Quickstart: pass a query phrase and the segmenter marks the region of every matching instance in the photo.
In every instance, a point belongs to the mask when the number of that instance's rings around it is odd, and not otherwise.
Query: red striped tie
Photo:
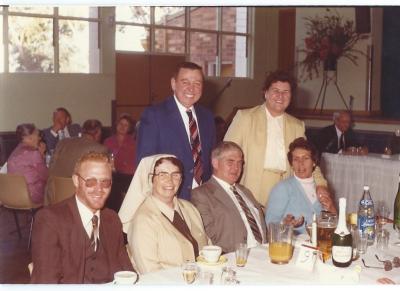
[[[198,129],[196,121],[193,117],[192,111],[190,110],[189,110],[185,112],[187,112],[189,119],[190,142],[191,144],[192,153],[194,164],[194,177],[196,181],[199,185],[202,183],[202,177],[203,172],[201,158],[201,146],[200,142]]]
[[[245,214],[251,229],[256,240],[261,244],[262,242],[262,236],[259,228],[254,217],[243,198],[242,197],[237,191],[236,187],[231,185],[231,189]]]

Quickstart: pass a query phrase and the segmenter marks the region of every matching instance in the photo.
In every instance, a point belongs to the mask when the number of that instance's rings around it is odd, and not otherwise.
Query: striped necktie
[[[262,236],[259,228],[253,215],[242,197],[237,191],[236,187],[234,186],[229,187],[234,194],[237,200],[245,214],[251,229],[256,240],[261,244],[262,242]]]
[[[90,239],[91,244],[89,245],[94,246],[94,251],[98,250],[97,249],[98,241],[98,219],[97,215],[94,215],[91,220],[92,224],[92,231]]]
[[[202,176],[203,172],[201,158],[202,151],[201,150],[201,146],[200,142],[198,129],[196,121],[193,117],[192,111],[190,110],[186,111],[187,115],[188,113],[189,121],[190,142],[191,144],[192,153],[194,164],[194,177],[199,186],[202,182]]]

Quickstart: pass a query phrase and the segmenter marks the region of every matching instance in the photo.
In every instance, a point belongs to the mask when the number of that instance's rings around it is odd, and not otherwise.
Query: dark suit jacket
[[[322,128],[317,136],[316,144],[321,155],[324,152],[334,153],[338,153],[339,149],[338,148],[338,137],[336,131],[335,125],[331,125],[324,128]],[[345,145],[346,148],[353,146],[357,146],[355,139],[354,132],[350,129],[344,133]]]
[[[85,237],[87,235],[82,224],[74,195],[73,197],[52,206],[46,207],[41,210],[36,214],[33,228],[32,241],[32,250],[33,270],[31,278],[31,283],[70,283],[79,284],[83,283],[84,275],[85,251]],[[108,269],[109,276],[109,280],[113,281],[113,274],[118,271],[125,270],[134,270],[127,253],[123,238],[121,223],[117,215],[114,211],[107,209],[102,209],[100,216],[100,224],[99,235],[108,259],[108,266],[100,266]]]
[[[190,191],[192,187],[194,165],[191,148],[182,118],[176,103],[173,97],[169,97],[163,103],[146,108],[141,117],[137,141],[137,145],[136,166],[142,158],[148,156],[156,154],[173,154],[183,163],[184,169],[184,173],[183,182],[179,194],[179,198],[190,200]],[[200,135],[202,154],[201,158],[203,167],[202,181],[207,181],[211,175],[211,165],[210,161],[211,151],[215,143],[216,136],[214,118],[212,114],[208,109],[196,104],[194,107],[196,113]]]
[[[50,127],[43,130],[43,138],[46,145],[48,151],[53,150],[55,149],[58,142],[59,141],[58,136],[56,137],[55,138],[51,132],[52,127]],[[81,132],[81,128],[79,124],[72,124],[67,126],[70,137],[78,137]]]
[[[191,202],[196,206],[199,211],[202,218],[206,233],[211,240],[213,244],[221,246],[224,253],[235,251],[237,243],[247,243],[247,231],[245,225],[239,212],[233,201],[226,192],[213,177],[210,180],[198,187],[192,190]],[[266,227],[261,204],[259,204],[249,190],[242,185],[236,184],[236,187],[240,189],[259,211],[259,218],[263,232],[263,237],[266,238]]]

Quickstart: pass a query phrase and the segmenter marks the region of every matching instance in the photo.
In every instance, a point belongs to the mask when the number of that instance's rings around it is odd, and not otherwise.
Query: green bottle
[[[397,194],[394,203],[394,209],[393,214],[394,212],[393,219],[393,228],[396,229],[396,224],[399,229],[400,227],[400,174],[399,176],[399,184]]]

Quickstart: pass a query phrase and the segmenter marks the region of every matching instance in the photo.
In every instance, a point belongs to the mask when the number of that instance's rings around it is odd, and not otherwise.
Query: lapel
[[[229,195],[216,180],[212,177],[211,177],[209,181],[205,183],[207,186],[213,197],[221,203],[224,207],[228,208],[228,211],[232,217],[232,225],[238,225],[238,223],[242,224],[243,228],[245,228],[245,226],[238,210],[236,206],[232,200]]]
[[[151,212],[156,216],[158,221],[160,221],[163,227],[168,230],[168,232],[173,234],[177,237],[178,237],[179,241],[188,241],[184,235],[178,230],[175,228],[169,219],[165,217],[152,200],[149,196],[144,203],[145,203],[148,208],[149,212]],[[186,217],[187,217],[189,221],[191,219],[188,217],[184,215],[185,220],[187,223]],[[188,224],[189,229],[191,229],[189,226]]]
[[[258,146],[253,147],[251,156],[258,158],[254,162],[258,164],[257,168],[262,169],[264,168],[264,164],[265,154],[267,143],[267,121],[265,103],[261,104],[255,112],[253,126],[254,124],[254,131],[255,135],[252,139],[254,141],[247,141]]]
[[[190,157],[192,155],[191,150],[190,144],[188,140],[188,136],[185,127],[184,123],[181,116],[180,112],[173,96],[166,101],[167,116],[171,123],[171,125],[169,128],[173,129],[174,132],[171,132],[176,140],[176,143],[180,146],[178,147],[183,147],[185,152],[190,153]],[[197,115],[197,110],[196,113]]]
[[[72,261],[76,262],[75,266],[79,266],[80,270],[79,274],[81,275],[81,280],[83,283],[84,268],[84,264],[86,253],[85,243],[87,234],[83,226],[82,221],[78,209],[76,200],[75,195],[68,199],[70,199],[68,202],[68,206],[70,210],[72,217],[72,222],[66,222],[72,224],[71,231],[70,235],[71,237],[72,246],[69,246],[70,250],[71,250],[68,255],[72,257]]]

